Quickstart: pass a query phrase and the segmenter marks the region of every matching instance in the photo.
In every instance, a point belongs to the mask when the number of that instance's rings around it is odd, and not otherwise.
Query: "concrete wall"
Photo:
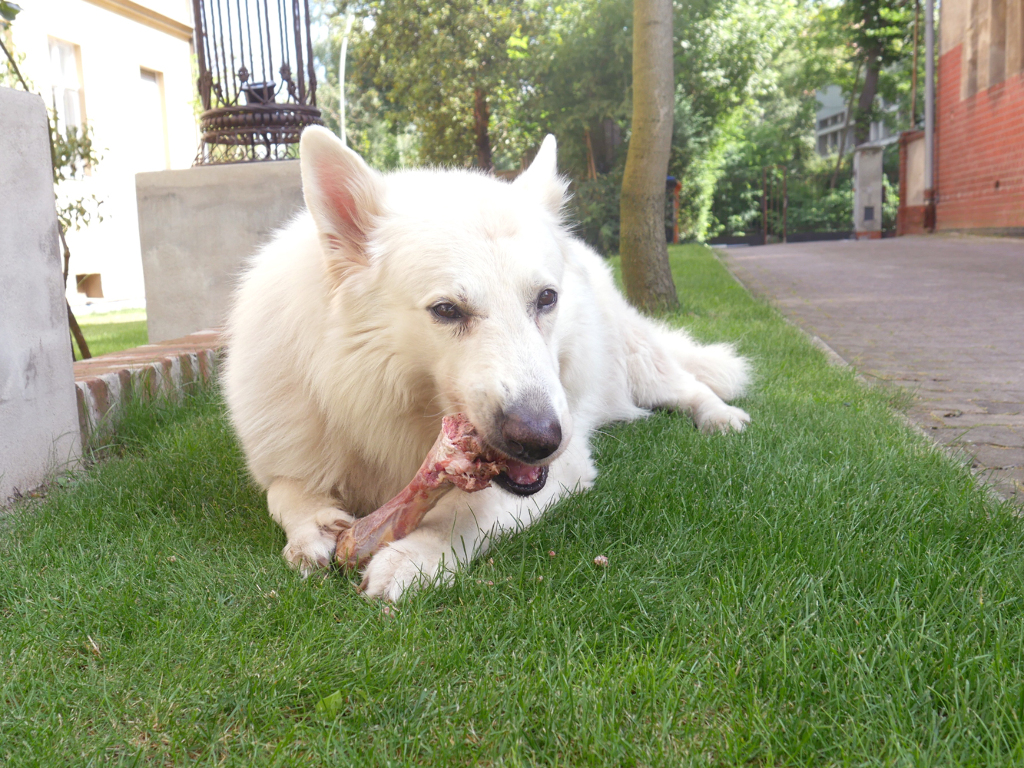
[[[0,87],[0,507],[17,491],[26,492],[42,483],[50,471],[75,462],[81,452],[72,359],[53,194],[46,115],[42,100],[35,95]]]
[[[149,337],[152,343],[223,325],[236,277],[247,258],[278,228],[304,207],[298,160],[202,166],[185,170],[138,174],[136,178],[140,235],[145,280]]]
[[[923,132],[917,131],[920,135],[907,142],[906,147],[907,153],[906,158],[906,183],[905,204],[911,206],[921,206],[925,205],[924,190],[925,160],[925,143]]]

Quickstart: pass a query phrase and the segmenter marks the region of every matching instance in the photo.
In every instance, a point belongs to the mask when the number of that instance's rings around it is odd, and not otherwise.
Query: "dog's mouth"
[[[477,439],[472,443],[459,448],[465,461],[479,468],[484,468],[483,474],[486,478],[480,487],[486,487],[487,481],[492,482],[500,488],[512,494],[522,497],[532,496],[544,488],[548,478],[549,470],[547,465],[533,464],[525,462],[510,456],[507,449],[496,448],[501,442],[485,440],[474,430]]]
[[[507,468],[494,478],[494,483],[503,489],[515,495],[525,497],[530,496],[538,492],[545,486],[548,476],[548,467],[531,465],[508,458],[503,460]]]

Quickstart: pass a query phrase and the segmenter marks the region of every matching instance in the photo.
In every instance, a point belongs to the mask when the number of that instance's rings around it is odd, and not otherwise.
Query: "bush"
[[[623,171],[620,167],[608,173],[600,175],[595,179],[574,182],[572,186],[572,195],[568,207],[570,222],[576,234],[605,257],[619,252],[620,216],[620,197]]]
[[[808,232],[847,231],[853,229],[853,199],[852,180],[848,177],[840,180],[835,189],[829,189],[825,184],[795,180],[788,191],[789,203],[787,215],[787,230],[791,232]]]

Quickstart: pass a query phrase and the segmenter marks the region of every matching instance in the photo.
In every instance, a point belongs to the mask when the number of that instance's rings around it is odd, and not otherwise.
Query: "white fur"
[[[470,171],[421,170],[380,176],[324,129],[309,128],[301,142],[303,186],[308,208],[255,256],[240,285],[228,324],[229,348],[223,381],[230,414],[255,479],[268,491],[269,512],[286,532],[285,560],[306,574],[329,563],[338,531],[390,498],[410,480],[436,437],[443,415],[463,411],[485,436],[498,434],[498,411],[522,396],[543,397],[559,418],[563,436],[560,449],[551,457],[548,482],[540,492],[524,500],[494,486],[478,493],[449,492],[411,535],[386,547],[371,560],[364,573],[368,595],[394,600],[423,579],[448,578],[455,568],[483,552],[494,534],[527,526],[564,494],[590,487],[596,476],[588,440],[596,428],[611,421],[638,419],[657,406],[689,411],[703,432],[741,430],[750,418],[724,401],[743,394],[749,366],[726,345],[699,346],[684,333],[645,319],[623,300],[601,258],[567,233],[560,220],[565,187],[556,172],[554,139],[548,136],[534,164],[513,185]],[[473,314],[465,323],[440,322],[429,310],[441,300],[456,303]],[[558,302],[548,313],[537,310],[536,297],[544,288],[558,291]]]

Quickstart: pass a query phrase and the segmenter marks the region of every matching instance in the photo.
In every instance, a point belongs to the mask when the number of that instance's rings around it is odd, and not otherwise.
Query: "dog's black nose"
[[[507,451],[512,457],[527,462],[538,462],[553,454],[560,446],[562,438],[561,427],[557,417],[549,407],[541,409],[526,407],[518,407],[505,412],[501,420],[501,434]]]

